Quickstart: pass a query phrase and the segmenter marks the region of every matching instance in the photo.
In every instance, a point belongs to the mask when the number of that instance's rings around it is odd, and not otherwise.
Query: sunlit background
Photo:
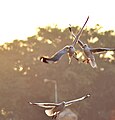
[[[91,94],[90,98],[72,105],[69,109],[77,116],[76,120],[115,120],[115,52],[111,51],[100,54],[95,54],[96,63],[98,67],[94,69],[88,64],[86,64],[83,62],[86,58],[82,49],[77,44],[75,47],[77,55],[75,56],[80,60],[78,61],[72,58],[71,64],[68,64],[69,62],[67,54],[66,54],[55,64],[46,64],[40,61],[40,57],[45,56],[49,57],[61,49],[66,45],[71,45],[73,39],[68,29],[70,23],[73,31],[76,35],[88,16],[90,17],[84,29],[83,33],[80,38],[84,42],[82,43],[87,43],[91,47],[106,47],[115,48],[115,14],[114,16],[115,6],[114,1],[110,0],[40,0],[0,0],[0,69],[0,120],[51,120],[51,118],[45,115],[43,109],[36,106],[33,107],[27,103],[30,102],[57,102],[66,101],[78,98],[87,94]],[[68,115],[66,110],[66,114],[63,116],[70,120],[74,120],[68,118],[73,116],[69,114]]]
[[[36,33],[36,28],[40,26],[45,26],[49,25],[52,26],[56,24],[60,27],[66,27],[69,25],[67,24],[77,25],[81,26],[88,15],[90,16],[90,18],[87,25],[88,26],[92,27],[98,24],[102,26],[104,30],[112,29],[115,30],[115,17],[114,13],[115,9],[113,0],[87,0],[1,0],[0,3],[0,44],[11,41],[15,39],[26,39],[27,36],[30,36]]]

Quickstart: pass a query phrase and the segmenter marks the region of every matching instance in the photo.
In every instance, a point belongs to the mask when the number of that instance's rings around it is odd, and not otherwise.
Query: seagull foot
[[[80,60],[76,57],[74,55],[73,58],[74,58],[78,61]]]
[[[83,59],[83,63],[88,64],[89,63],[89,59],[85,59],[84,61]]]
[[[52,115],[52,119],[56,119],[57,118],[57,114],[53,116]]]

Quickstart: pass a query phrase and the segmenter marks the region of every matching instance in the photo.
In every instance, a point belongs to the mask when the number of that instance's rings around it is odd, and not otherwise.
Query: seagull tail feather
[[[95,61],[89,60],[90,65],[94,68],[97,68],[97,65]]]

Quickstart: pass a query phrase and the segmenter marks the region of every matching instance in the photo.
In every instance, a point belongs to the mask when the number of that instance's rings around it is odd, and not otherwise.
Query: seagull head
[[[75,49],[73,45],[69,45],[69,49]]]
[[[63,101],[61,102],[64,104],[67,102]]]
[[[84,48],[88,47],[88,45],[86,44],[84,44],[83,47]]]
[[[65,45],[65,49],[68,51],[66,52],[74,52],[75,50],[74,46],[72,45],[68,45],[66,47]]]
[[[75,49],[73,45],[70,45],[69,48],[69,50],[75,52]]]
[[[64,106],[65,106],[66,102],[64,101],[63,100],[61,104]]]
[[[65,49],[68,53],[69,52],[70,46],[69,45],[65,46],[64,50]]]

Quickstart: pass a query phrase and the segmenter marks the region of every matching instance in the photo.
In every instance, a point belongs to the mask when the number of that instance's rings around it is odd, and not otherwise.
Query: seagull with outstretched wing
[[[109,51],[115,51],[115,48],[93,48],[89,47],[86,43],[85,45],[79,38],[78,43],[83,50],[87,58],[87,59],[82,62],[89,63],[90,63],[90,65],[94,68],[98,67],[97,66],[95,59],[94,54],[99,53],[101,53]],[[73,37],[76,38],[76,36],[73,32],[69,26],[70,33],[71,32]]]
[[[89,95],[91,94],[88,94],[80,98],[66,102],[64,101],[60,103],[35,103],[29,102],[29,104],[34,105],[35,105],[45,108],[45,111],[46,115],[51,116],[51,117],[56,119],[57,115],[64,110],[64,108],[68,106],[73,104],[73,103],[81,101],[91,96]]]
[[[72,57],[76,59],[77,61],[78,59],[74,56],[75,54],[75,46],[74,48],[75,44],[79,41],[78,40],[80,37],[82,33],[83,29],[85,26],[89,18],[89,15],[86,21],[81,29],[76,36],[75,40],[73,41],[72,45],[68,45],[63,48],[55,53],[54,55],[50,57],[46,57],[44,56],[40,57],[40,61],[46,63],[55,63],[59,61],[62,57],[64,54],[68,54],[69,58],[69,62],[70,64],[71,60]]]
[[[40,56],[40,61],[47,63],[55,63],[61,59],[63,55],[68,53],[69,51],[69,46],[66,46],[57,52],[52,56],[50,57],[52,58],[44,57],[45,56],[41,57]]]

